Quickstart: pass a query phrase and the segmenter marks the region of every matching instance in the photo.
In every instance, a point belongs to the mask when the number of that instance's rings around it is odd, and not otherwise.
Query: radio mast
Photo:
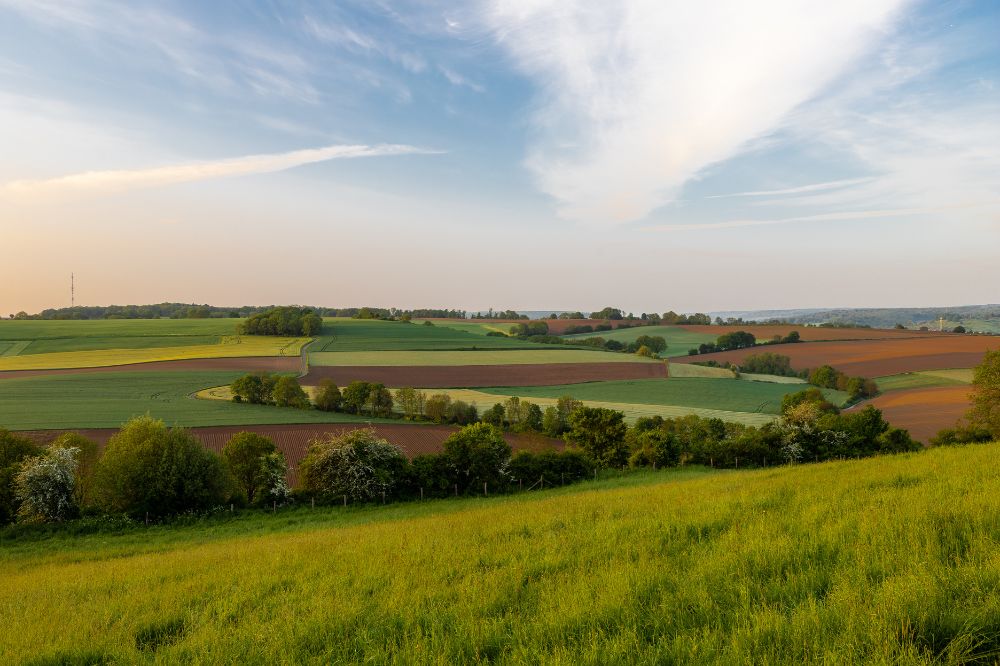
[[[75,306],[75,278],[73,273],[71,271],[71,308]]]

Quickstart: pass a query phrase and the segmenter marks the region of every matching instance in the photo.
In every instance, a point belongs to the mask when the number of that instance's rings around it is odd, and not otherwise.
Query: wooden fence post
[[[346,507],[347,505],[347,497],[346,493],[343,497],[343,506]]]
[[[488,496],[487,483],[485,480],[483,485],[484,489],[484,496]]]

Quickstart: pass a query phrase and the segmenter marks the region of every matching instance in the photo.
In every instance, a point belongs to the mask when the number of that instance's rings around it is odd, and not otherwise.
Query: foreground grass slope
[[[738,473],[659,472],[510,498],[436,502],[384,508],[300,510],[203,527],[142,529],[122,536],[58,537],[43,542],[8,542],[0,552],[1,662],[77,657],[210,663],[460,662],[552,663],[911,663],[993,661],[1000,653],[1000,474],[995,464],[1000,445],[934,450],[905,456]]]

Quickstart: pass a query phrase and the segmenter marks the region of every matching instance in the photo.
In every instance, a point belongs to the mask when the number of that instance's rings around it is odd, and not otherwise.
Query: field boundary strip
[[[354,351],[312,352],[310,361],[313,366],[345,367],[394,366],[399,367],[525,365],[592,363],[663,363],[658,360],[631,354],[573,349],[489,350],[462,351],[447,350],[437,351]]]

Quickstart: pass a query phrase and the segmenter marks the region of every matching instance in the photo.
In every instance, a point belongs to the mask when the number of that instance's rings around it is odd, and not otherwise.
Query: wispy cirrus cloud
[[[439,152],[406,145],[382,144],[378,145],[337,145],[279,153],[254,155],[210,161],[140,169],[89,171],[49,179],[17,180],[6,183],[0,192],[11,197],[26,198],[76,192],[113,192],[246,175],[277,172],[308,164],[338,159],[419,154],[433,154]]]
[[[706,3],[660,0],[621,2],[562,0],[494,0],[488,4],[487,22],[522,72],[535,82],[540,92],[533,118],[537,135],[526,162],[541,189],[556,199],[562,217],[588,222],[621,222],[640,219],[675,196],[679,188],[709,166],[732,157],[750,140],[776,128],[786,114],[818,93],[882,35],[906,0],[851,0],[821,4],[784,0],[759,3],[729,0]]]

